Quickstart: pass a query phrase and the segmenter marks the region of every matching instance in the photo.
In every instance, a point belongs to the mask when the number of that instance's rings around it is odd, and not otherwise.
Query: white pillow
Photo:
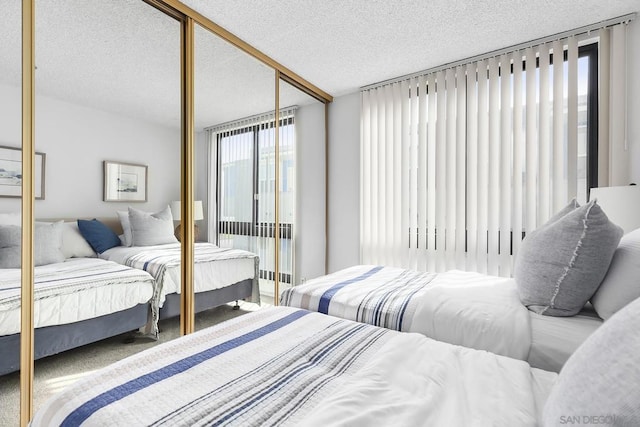
[[[6,225],[21,226],[21,216],[19,212],[14,212],[16,213],[0,213],[0,225]]]
[[[635,299],[640,298],[640,229],[637,229],[623,236],[615,252],[607,274],[591,301],[596,311],[601,318],[606,319],[610,318],[613,314]]]
[[[132,246],[148,246],[179,242],[174,235],[174,231],[172,214],[169,205],[166,208],[159,212],[153,214],[129,207],[129,218],[132,234]]]
[[[117,211],[117,215],[120,221],[121,225],[123,229],[123,234],[121,238],[122,244],[124,246],[128,246],[128,247],[132,246],[132,240],[133,242],[131,226],[129,218],[129,211]]]
[[[96,254],[80,232],[78,227],[77,222],[65,222],[62,226],[62,246],[61,250],[65,257],[65,258],[84,257],[96,257]]]

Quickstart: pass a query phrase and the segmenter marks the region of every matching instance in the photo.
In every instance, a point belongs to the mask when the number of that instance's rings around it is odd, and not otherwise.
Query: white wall
[[[294,283],[298,284],[304,279],[311,279],[325,274],[326,229],[325,212],[326,197],[325,186],[325,141],[324,104],[318,102],[300,107],[296,112],[296,130],[297,134],[296,147],[296,209],[295,232],[295,270]]]
[[[44,200],[36,200],[35,209],[36,217],[44,218],[67,217],[102,217],[115,216],[115,211],[125,209],[129,205],[148,211],[157,211],[179,196],[180,134],[178,130],[95,109],[69,103],[44,96],[36,96],[36,151],[46,153],[46,188]],[[148,165],[148,203],[129,203],[103,202],[103,159]],[[20,89],[0,84],[0,145],[21,147],[21,132]],[[20,210],[20,199],[0,198],[0,212]]]
[[[360,103],[359,92],[335,98],[329,109],[329,221],[328,244],[328,273],[359,263],[359,197],[360,193],[359,184],[360,175],[359,167]],[[627,61],[627,88],[628,92],[627,131],[629,169],[630,173],[629,180],[640,185],[640,78],[640,17],[630,23],[628,28]]]
[[[328,273],[359,263],[360,219],[359,215],[360,193],[360,93],[355,93],[335,98],[329,106],[329,215],[328,252]]]
[[[206,136],[206,132],[202,131],[195,134],[195,169],[194,173],[195,179],[195,200],[201,200],[203,203],[203,213],[204,219],[196,222],[199,228],[199,232],[198,241],[208,241],[208,152],[208,142]]]

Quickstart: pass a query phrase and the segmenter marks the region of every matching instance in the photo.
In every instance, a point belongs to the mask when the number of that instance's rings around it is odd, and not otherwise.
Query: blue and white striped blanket
[[[227,425],[250,426],[288,425],[320,426],[337,425],[475,425],[534,426],[537,420],[536,399],[547,394],[546,386],[555,379],[554,374],[534,372],[523,362],[436,342],[416,334],[406,334],[287,307],[275,307],[257,311],[161,345],[123,360],[79,381],[43,405],[35,415],[31,426],[125,425],[210,426]]]
[[[415,311],[414,297],[420,296],[435,277],[435,274],[408,270],[385,270],[380,266],[367,266],[360,269],[356,273],[338,277],[326,276],[302,286],[297,286],[284,291],[280,300],[282,305],[293,306],[345,318],[356,321],[400,331],[408,330],[408,324],[404,318],[412,316]]]
[[[243,250],[227,248],[221,248],[210,243],[199,242],[194,245],[194,284],[196,292],[206,291],[227,286],[246,279],[252,279],[254,283],[254,291],[252,297],[252,302],[259,302],[258,280],[259,268],[259,259],[256,254]],[[101,253],[101,257],[121,264],[148,272],[156,279],[157,286],[156,290],[162,303],[166,294],[180,292],[181,245],[177,243],[164,245],[141,247],[116,247]]]
[[[65,262],[35,267],[34,288],[35,326],[40,327],[73,322],[129,308],[139,303],[158,304],[152,297],[155,279],[145,272],[112,262],[94,258],[76,258]],[[0,334],[7,334],[19,332],[18,325],[11,326],[15,317],[12,312],[17,311],[21,303],[21,269],[0,269],[0,317],[2,325]]]
[[[158,281],[162,280],[168,268],[176,267],[180,266],[181,260],[181,247],[178,245],[169,245],[169,247],[144,249],[125,258],[123,264],[128,266],[146,271],[152,275]],[[257,255],[243,250],[227,248],[222,248],[209,244],[204,244],[199,243],[195,244],[194,259],[195,264],[225,260],[243,258],[258,259]]]
[[[512,279],[454,270],[436,274],[390,267],[362,265],[345,269],[288,289],[281,295],[281,305],[301,308],[355,321],[405,332],[417,332],[438,340],[520,359],[527,360],[531,343],[531,330],[529,312],[520,302],[515,284]]]

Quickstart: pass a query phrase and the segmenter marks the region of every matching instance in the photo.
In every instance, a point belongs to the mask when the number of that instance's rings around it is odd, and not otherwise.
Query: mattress
[[[524,360],[528,357],[531,335],[528,311],[520,302],[513,279],[504,278],[463,271],[451,271],[437,274],[387,267],[361,265],[348,268],[313,280],[285,291],[280,300],[281,304],[296,307],[405,332],[417,332],[437,340]]]
[[[570,355],[602,322],[593,309],[587,309],[573,317],[542,316],[531,312],[521,304],[514,279],[454,270],[436,274],[389,267],[360,265],[344,269],[286,290],[280,300],[282,305],[296,307],[405,332],[417,332],[437,340],[528,361],[534,367],[558,372]]]
[[[35,414],[31,426],[86,425],[169,425],[174,426],[225,425],[257,426],[270,425],[303,425],[307,426],[358,425],[537,426],[540,420],[539,415],[557,375],[532,368],[522,361],[435,341],[418,334],[407,334],[288,307],[273,307],[260,310],[155,347],[118,362],[80,380],[44,404]]]
[[[196,243],[194,254],[194,289],[196,293],[218,289],[249,279],[255,280],[253,298],[259,301],[258,280],[258,256],[250,252],[235,249],[221,248],[209,243]],[[127,247],[121,246],[112,248],[102,253],[99,257],[148,272],[155,278],[160,290],[160,301],[161,307],[168,293],[180,293],[181,287],[181,274],[180,270],[181,256],[181,245],[178,243],[162,245],[139,247]]]
[[[148,273],[96,258],[72,258],[64,262],[35,267],[34,324],[35,328],[72,323],[124,310],[140,304],[151,302],[154,291],[154,280]],[[21,269],[0,269],[0,335],[14,334],[20,332],[20,287]]]
[[[562,367],[571,354],[585,341],[587,337],[603,324],[603,320],[598,317],[592,306],[588,305],[578,315],[569,317],[557,317],[540,315],[529,311],[531,319],[531,345],[528,360],[532,366],[547,370],[559,372]]]

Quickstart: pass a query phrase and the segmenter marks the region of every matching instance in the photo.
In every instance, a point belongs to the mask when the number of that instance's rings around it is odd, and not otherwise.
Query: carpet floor
[[[101,368],[126,357],[162,343],[179,337],[179,318],[174,318],[159,321],[160,337],[158,341],[154,341],[148,338],[137,337],[132,333],[117,336],[35,361],[34,390],[34,407],[36,411],[48,398],[64,389],[79,379]],[[0,376],[0,427],[19,426],[19,397],[20,383],[19,372]],[[258,309],[258,305],[241,301],[239,310],[233,310],[233,303],[215,308],[196,315],[196,331]]]

